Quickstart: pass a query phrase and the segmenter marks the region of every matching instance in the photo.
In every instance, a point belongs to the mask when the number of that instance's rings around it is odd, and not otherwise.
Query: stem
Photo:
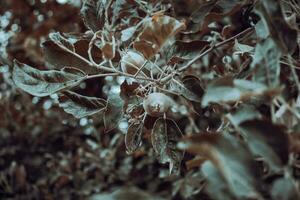
[[[123,76],[137,79],[142,80],[154,82],[156,82],[158,81],[152,78],[144,77],[139,77],[141,76],[134,77],[134,75],[133,75],[119,71],[115,71],[115,70],[109,67],[106,67],[102,65],[96,65],[91,62],[85,58],[78,54],[65,47],[61,45],[58,46],[67,52],[70,53],[84,62],[88,65],[92,67],[99,68],[97,69],[102,70],[106,72],[115,73],[119,73],[117,74]],[[99,77],[103,77],[105,75],[100,75],[99,73]]]
[[[138,70],[135,74],[134,77],[138,77],[137,76],[142,70],[146,65],[148,62],[148,61],[147,59],[144,63]]]
[[[178,72],[182,72],[188,68],[198,60],[212,51],[226,44],[231,42],[245,34],[251,33],[255,30],[253,29],[255,28],[251,27],[223,41],[211,46],[206,50],[202,53],[197,56],[191,60],[185,65],[178,69]],[[172,77],[172,74],[171,74],[168,76],[164,77],[161,81],[162,84],[164,84],[169,81]]]
[[[90,79],[103,77],[110,76],[119,76],[119,73],[115,72],[117,73],[113,73],[101,74],[90,75],[86,76],[86,78],[84,80]]]
[[[190,61],[184,66],[180,68],[179,67],[179,72],[181,72],[185,70],[193,64],[199,59],[206,55],[212,51],[224,45],[233,41],[243,35],[249,33],[253,31],[254,29],[251,27],[225,40],[212,46],[202,53],[194,58]]]

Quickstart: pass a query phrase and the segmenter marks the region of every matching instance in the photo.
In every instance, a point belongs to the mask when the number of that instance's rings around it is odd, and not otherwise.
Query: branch
[[[251,27],[241,32],[236,35],[229,38],[221,42],[214,45],[213,45],[205,51],[194,58],[190,61],[184,66],[178,69],[179,72],[181,72],[185,70],[193,64],[198,60],[212,51],[226,44],[231,42],[245,34],[251,33],[254,29],[255,28]]]

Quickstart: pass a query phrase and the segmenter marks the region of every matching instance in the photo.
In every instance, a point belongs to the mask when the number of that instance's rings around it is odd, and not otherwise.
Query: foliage
[[[12,16],[6,30],[18,23],[19,29],[10,40],[6,50],[8,54],[2,58],[3,69],[0,78],[4,85],[0,91],[0,106],[5,112],[0,116],[2,133],[0,143],[3,147],[0,162],[0,193],[9,197],[64,199],[76,198],[105,199],[268,199],[300,199],[299,169],[300,147],[299,139],[300,97],[299,71],[300,53],[299,33],[300,3],[295,0],[213,0],[209,1],[161,0],[142,1],[138,0],[83,0],[79,8],[71,4],[59,5],[55,0],[35,4],[22,0],[23,9],[9,1],[4,1],[0,11],[11,10]],[[36,16],[29,13],[31,8],[44,12],[51,10],[53,14],[40,22]],[[37,176],[30,167],[43,167]],[[22,151],[29,143],[29,153],[23,155]],[[66,10],[73,12],[63,20],[59,14],[68,15]],[[19,20],[28,14],[24,21]]]

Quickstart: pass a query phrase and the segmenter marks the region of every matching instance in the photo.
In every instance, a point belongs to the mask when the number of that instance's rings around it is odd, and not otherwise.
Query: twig
[[[251,27],[241,32],[234,36],[214,45],[213,45],[205,51],[199,55],[194,58],[190,61],[184,66],[178,69],[179,72],[181,72],[185,70],[189,67],[199,59],[206,55],[212,51],[226,44],[231,42],[240,37],[243,35],[247,34],[253,31],[255,29]]]
[[[134,77],[138,77],[137,76],[142,70],[146,65],[148,62],[148,60],[146,60],[143,64],[138,70],[135,74]]]
[[[254,29],[255,28],[251,27],[247,29],[246,29],[243,31],[230,38],[227,39],[214,45],[213,45],[202,53],[197,56],[191,60],[185,65],[178,69],[178,72],[182,72],[188,68],[198,60],[209,53],[218,48],[226,44],[231,42],[240,37],[243,35],[248,34],[254,31]],[[164,84],[169,81],[172,77],[173,76],[171,73],[170,75],[163,78],[160,83],[163,84]]]
[[[91,67],[94,67],[100,70],[102,70],[106,72],[113,73],[117,73],[121,76],[130,77],[128,78],[133,78],[141,80],[149,81],[153,82],[157,82],[158,81],[152,78],[144,77],[139,77],[141,76],[133,77],[135,76],[124,72],[119,71],[115,71],[115,70],[109,67],[106,67],[102,65],[96,65],[91,62],[85,58],[78,54],[65,47],[61,45],[58,46],[67,52],[70,53],[84,62]]]

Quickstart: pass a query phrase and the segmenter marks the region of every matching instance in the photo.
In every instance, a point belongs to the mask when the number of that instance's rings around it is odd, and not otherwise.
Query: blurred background
[[[149,193],[155,193],[167,197],[171,195],[172,178],[168,177],[168,166],[160,167],[155,158],[152,151],[139,151],[130,156],[126,154],[123,135],[113,131],[107,134],[101,134],[103,130],[102,120],[95,118],[83,118],[78,120],[57,107],[55,96],[40,98],[31,96],[14,87],[11,78],[11,62],[15,59],[41,69],[46,68],[40,44],[45,40],[50,32],[70,32],[77,33],[86,31],[79,14],[81,4],[81,0],[0,0],[0,6],[0,133],[0,199],[85,199],[96,195],[96,199],[103,199],[96,194],[113,191],[117,188],[121,188],[135,186],[134,191],[137,187]],[[95,96],[103,96],[103,79],[94,79],[84,83],[77,89],[80,93]],[[106,91],[115,87],[113,82],[106,85]],[[125,122],[122,128],[128,127]],[[144,193],[143,198],[148,196]]]

